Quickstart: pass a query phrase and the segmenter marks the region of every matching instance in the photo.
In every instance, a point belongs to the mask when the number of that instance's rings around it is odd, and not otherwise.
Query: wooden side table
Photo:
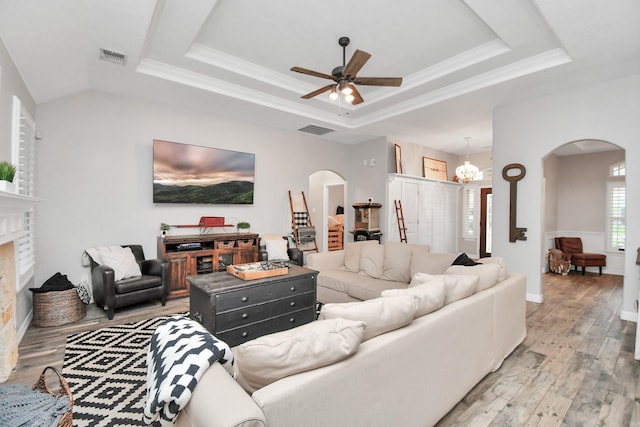
[[[203,325],[210,332],[232,347],[260,336],[289,329],[316,320],[316,309],[317,271],[291,265],[288,274],[260,279],[245,281],[225,272],[220,272],[186,277],[190,284],[190,317]]]

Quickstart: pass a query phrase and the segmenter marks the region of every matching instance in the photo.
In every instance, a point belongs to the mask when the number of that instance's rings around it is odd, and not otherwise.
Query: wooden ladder
[[[298,230],[298,226],[295,220],[294,209],[294,205],[292,195],[290,189],[288,193],[289,197],[291,217],[293,232],[294,241],[297,249],[303,252],[307,252],[312,251],[318,252],[318,248],[316,239],[314,233],[314,237],[312,241],[306,242],[301,242]],[[301,192],[303,204],[304,204],[304,212],[306,212],[307,220],[307,226],[313,229],[313,226],[309,212],[304,192]],[[303,249],[300,247],[301,243],[303,244],[308,243],[313,245]]]
[[[394,204],[396,212],[398,227],[399,231],[400,241],[407,243],[407,237],[406,233],[407,227],[406,229],[403,213],[401,200],[394,200]]]

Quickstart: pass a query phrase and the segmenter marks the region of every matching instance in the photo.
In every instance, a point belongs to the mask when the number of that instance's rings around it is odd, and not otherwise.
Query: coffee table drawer
[[[231,291],[220,293],[216,295],[216,302],[217,312],[219,313],[273,300],[308,292],[313,292],[315,289],[315,277],[302,277],[296,279],[283,281],[259,286],[249,286]]]
[[[215,336],[224,341],[232,347],[261,336],[272,333],[287,330],[310,322],[315,320],[315,308],[309,308],[299,311],[286,314],[255,323],[250,324],[229,330],[221,331]]]
[[[217,314],[215,323],[219,330],[224,330],[231,329],[281,315],[300,310],[305,308],[314,307],[315,303],[315,292],[308,292],[306,293],[297,295],[261,304],[259,304]]]

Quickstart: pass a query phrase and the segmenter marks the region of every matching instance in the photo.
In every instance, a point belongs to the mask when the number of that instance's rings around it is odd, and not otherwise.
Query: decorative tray
[[[251,280],[275,276],[284,275],[288,274],[288,267],[286,264],[279,262],[253,262],[255,263],[240,264],[227,266],[227,272],[232,275],[244,280]]]

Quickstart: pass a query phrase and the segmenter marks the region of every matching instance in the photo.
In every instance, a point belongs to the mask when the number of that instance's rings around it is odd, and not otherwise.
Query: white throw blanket
[[[164,426],[169,426],[173,424],[180,410],[186,406],[199,380],[206,370],[216,361],[220,362],[230,374],[234,375],[234,364],[233,355],[227,344],[217,339],[198,323],[182,316],[173,316],[161,323],[157,328],[152,336],[147,355],[147,394],[143,417],[143,421],[148,425],[157,420]]]

